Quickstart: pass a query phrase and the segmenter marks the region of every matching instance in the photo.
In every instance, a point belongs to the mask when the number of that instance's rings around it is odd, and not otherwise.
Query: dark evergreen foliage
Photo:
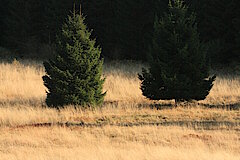
[[[0,46],[3,46],[4,44],[4,37],[3,33],[4,35],[4,30],[6,29],[5,22],[5,18],[7,18],[7,12],[8,4],[8,0],[1,0],[0,3]]]
[[[235,10],[234,10],[236,13],[234,17],[233,22],[236,33],[234,34],[235,36],[236,43],[234,51],[234,54],[232,56],[234,57],[234,61],[238,63],[239,66],[237,67],[240,67],[240,12],[239,5],[240,7],[240,2],[239,0],[235,0],[234,6],[235,4]]]
[[[156,19],[153,42],[150,48],[150,70],[143,69],[142,75],[139,75],[139,78],[142,82],[141,88],[143,95],[152,100],[169,100],[174,99],[177,101],[187,100],[185,101],[196,100],[201,100],[205,99],[212,87],[215,76],[209,78],[208,67],[206,55],[206,48],[204,44],[199,41],[199,34],[197,30],[196,17],[194,13],[188,13],[188,8],[184,5],[182,0],[169,1],[169,13],[164,15],[160,20]]]
[[[29,0],[23,1],[22,0],[16,1],[10,0],[7,5],[8,5],[8,10],[6,14],[8,14],[8,17],[5,17],[4,20],[5,27],[3,35],[4,36],[5,44],[7,44],[7,47],[16,49],[21,50],[24,48],[27,41],[30,37],[30,35],[33,35],[30,29],[31,29],[31,21],[30,10],[31,4],[30,6]]]
[[[46,102],[48,106],[53,107],[59,106],[70,105],[98,105],[102,103],[106,93],[102,93],[102,89],[104,81],[104,79],[101,79],[102,71],[103,59],[100,59],[101,49],[95,45],[95,40],[90,39],[91,34],[84,23],[84,17],[81,15],[73,13],[73,15],[68,17],[67,22],[62,26],[62,31],[58,37],[57,54],[54,59],[49,60],[48,62],[44,62],[45,67],[47,75],[43,77],[44,84],[48,89]]]
[[[3,13],[0,17],[1,26],[1,30],[0,30],[2,38],[0,37],[2,41],[0,45],[13,50],[19,53],[19,56],[26,58],[31,58],[35,57],[47,58],[39,54],[39,50],[41,50],[41,46],[45,44],[54,44],[56,39],[56,35],[60,30],[65,18],[71,9],[73,4],[72,1],[64,0],[17,0],[3,0],[0,1],[1,11]],[[31,53],[34,56],[29,57]]]
[[[120,50],[119,45],[119,41],[121,38],[118,31],[121,27],[122,26],[117,24],[119,24],[119,17],[121,13],[119,15],[119,11],[124,8],[122,8],[122,2],[117,0],[90,0],[86,1],[83,1],[83,10],[84,12],[87,16],[87,22],[91,28],[95,28],[93,34],[97,37],[97,42],[100,43],[103,49],[103,53],[105,57],[113,59],[115,58],[116,59],[120,57],[119,50]],[[122,24],[124,23],[123,21]]]
[[[167,0],[136,0],[120,0],[122,1],[116,0],[90,0],[86,1],[82,1],[83,5],[84,12],[87,16],[87,22],[90,27],[94,29],[93,35],[97,37],[97,42],[101,44],[103,48],[103,56],[110,59],[127,59],[144,60],[146,56],[146,50],[151,40],[154,20],[155,15],[161,15],[166,8],[167,4]]]
[[[131,0],[133,1],[125,0],[121,0],[121,9],[118,14],[117,28],[119,41],[119,45],[121,48],[122,53],[120,52],[125,58],[140,60],[145,60],[147,56],[146,54],[149,46],[152,39],[153,29],[153,25],[155,20],[155,16],[162,16],[163,12],[167,9],[167,5],[166,0],[147,0],[149,1],[143,0]]]
[[[111,59],[126,59],[145,60],[147,56],[147,51],[153,36],[153,26],[156,14],[159,18],[167,8],[168,0],[110,0],[28,0],[0,0],[0,46],[11,49],[18,52],[23,58],[43,58],[52,57],[51,52],[44,52],[44,46],[52,46],[56,40],[56,35],[60,30],[66,16],[73,7],[74,2],[78,8],[80,3],[83,5],[83,12],[87,17],[87,23],[89,27],[94,29],[92,35],[97,38],[97,44],[101,44],[102,48],[102,56]],[[196,12],[199,32],[201,41],[208,42],[210,48],[208,55],[211,59],[211,63],[216,64],[228,64],[238,60],[239,54],[236,50],[238,47],[237,35],[240,27],[236,22],[239,18],[239,0],[186,0],[186,4],[190,7],[189,9]]]
[[[230,63],[235,60],[238,55],[233,51],[236,46],[236,41],[235,37],[237,33],[237,29],[235,26],[235,22],[237,17],[240,10],[238,6],[240,1],[236,0],[188,0],[190,5],[193,10],[196,10],[197,14],[197,19],[199,26],[200,37],[203,41],[211,43],[210,50],[215,51],[209,53],[211,60],[212,64],[222,64],[226,65]]]

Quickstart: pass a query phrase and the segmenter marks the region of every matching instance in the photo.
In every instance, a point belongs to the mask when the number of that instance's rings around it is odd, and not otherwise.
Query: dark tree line
[[[167,10],[168,0],[80,0],[82,1],[73,0],[0,0],[0,46],[11,49],[17,52],[24,57],[28,57],[31,53],[35,57],[45,58],[50,55],[44,52],[43,46],[52,46],[56,40],[56,35],[61,29],[62,24],[70,12],[73,8],[73,3],[79,9],[81,3],[83,13],[86,17],[86,22],[89,28],[93,30],[92,36],[97,38],[97,43],[101,45],[104,57],[112,59],[136,59],[145,60],[148,49],[153,36],[153,25],[156,17],[161,17],[163,13]],[[239,0],[186,0],[187,5],[190,7],[190,10],[195,11],[197,15],[198,28],[201,40],[209,45],[208,54],[211,59],[212,63],[229,63],[233,61],[239,62],[240,44],[240,18]]]

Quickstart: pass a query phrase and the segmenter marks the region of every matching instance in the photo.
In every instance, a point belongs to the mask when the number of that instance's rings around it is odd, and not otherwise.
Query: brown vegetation
[[[35,62],[21,62],[15,61],[12,63],[0,63],[0,132],[0,159],[6,160],[17,159],[42,159],[46,160],[61,159],[97,159],[101,160],[114,159],[151,159],[190,160],[194,159],[199,160],[238,160],[240,156],[239,148],[240,144],[240,78],[226,75],[220,75],[217,80],[209,96],[203,101],[184,104],[175,108],[172,101],[166,101],[152,102],[146,99],[142,96],[137,75],[141,70],[142,64],[135,62],[127,62],[123,63],[117,62],[106,63],[104,71],[104,75],[107,79],[103,89],[107,91],[107,95],[103,106],[98,108],[82,109],[69,106],[59,110],[45,107],[44,101],[46,96],[45,89],[41,77],[45,73],[41,63]]]

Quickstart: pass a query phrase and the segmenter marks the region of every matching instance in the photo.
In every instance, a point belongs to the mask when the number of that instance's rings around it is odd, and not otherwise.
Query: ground
[[[0,160],[30,160],[34,159],[38,160],[54,160],[58,159],[67,160],[85,159],[100,160],[124,160],[128,159],[151,160],[240,160],[240,77],[228,74],[222,74],[218,72],[218,77],[210,94],[205,101],[180,104],[176,108],[173,101],[149,101],[142,96],[137,75],[141,70],[144,65],[138,62],[109,62],[104,65],[104,77],[106,77],[106,82],[103,89],[108,92],[103,105],[96,108],[83,108],[72,106],[68,106],[59,110],[51,108],[47,108],[44,102],[46,97],[46,91],[41,78],[44,73],[44,69],[41,62],[25,61],[14,61],[10,63],[2,62],[0,68]]]

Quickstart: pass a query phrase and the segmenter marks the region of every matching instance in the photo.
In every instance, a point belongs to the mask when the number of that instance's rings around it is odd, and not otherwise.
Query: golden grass
[[[45,88],[42,81],[41,77],[44,73],[44,70],[42,66],[38,66],[37,64],[22,64],[17,61],[15,61],[11,64],[7,63],[1,63],[0,66],[1,71],[0,74],[0,102],[3,103],[21,103],[34,102],[39,104],[43,102],[45,98]]]
[[[29,62],[19,63],[18,61],[14,61],[12,64],[6,63],[1,63],[0,66],[1,71],[0,74],[0,99],[1,103],[21,103],[25,104],[27,103],[40,105],[44,102],[46,95],[46,89],[43,84],[41,77],[45,74],[44,69],[41,63],[33,62]],[[104,90],[107,91],[107,96],[105,97],[105,101],[110,102],[122,102],[141,103],[148,101],[142,95],[140,88],[140,83],[136,75],[141,72],[142,65],[139,63],[128,62],[122,63],[117,62],[113,62],[105,65],[104,70],[104,77],[106,77],[106,81],[104,86]],[[217,79],[214,86],[206,100],[205,100],[200,103],[209,104],[215,104],[220,105],[239,103],[240,101],[240,77],[219,76]]]
[[[108,125],[115,126],[161,125],[171,126],[172,125],[179,125],[187,127],[193,127],[209,129],[223,128],[240,129],[240,110],[232,110],[232,111],[221,109],[209,109],[198,106],[187,108],[178,107],[173,109],[168,109],[160,110],[152,109],[148,107],[138,108],[138,106],[134,104],[119,104],[115,105],[109,104],[100,109],[85,110],[79,109],[74,109],[74,107],[69,106],[59,111],[55,109],[27,106],[22,106],[22,105],[13,107],[9,106],[0,107],[0,127],[16,127],[37,125],[46,124],[53,125],[88,126],[104,126]]]
[[[36,128],[17,128],[19,129],[3,128],[0,129],[0,154],[2,160],[25,159],[25,160],[40,159],[55,160],[55,159],[78,160],[84,160],[88,159],[93,160],[117,160],[121,159],[128,160],[153,160],[222,160],[239,160],[240,153],[239,150],[240,145],[239,140],[239,133],[232,131],[198,131],[176,127],[158,127],[154,126],[134,127],[111,127],[107,126],[100,128],[64,128],[54,127],[48,128],[44,127]]]
[[[211,91],[209,95],[204,102],[204,103],[215,104],[230,104],[239,103],[240,101],[240,78],[239,76],[235,76],[223,75],[220,74],[216,81],[215,80],[214,86]]]
[[[63,159],[70,160],[81,159],[118,160],[122,159],[159,160],[238,160],[240,156],[240,109],[229,110],[230,107],[239,108],[240,98],[240,78],[238,77],[220,75],[216,81],[214,86],[206,100],[196,103],[187,104],[173,109],[173,101],[166,101],[152,102],[143,97],[139,88],[140,83],[137,77],[137,73],[141,72],[142,64],[135,62],[115,62],[107,63],[104,67],[104,77],[106,77],[106,81],[104,85],[104,89],[107,93],[104,104],[101,108],[75,109],[72,105],[59,110],[45,107],[44,101],[46,97],[45,88],[41,78],[44,74],[44,69],[41,63],[28,61],[22,62],[15,61],[12,63],[0,63],[0,113],[0,160],[31,159],[48,160]]]

